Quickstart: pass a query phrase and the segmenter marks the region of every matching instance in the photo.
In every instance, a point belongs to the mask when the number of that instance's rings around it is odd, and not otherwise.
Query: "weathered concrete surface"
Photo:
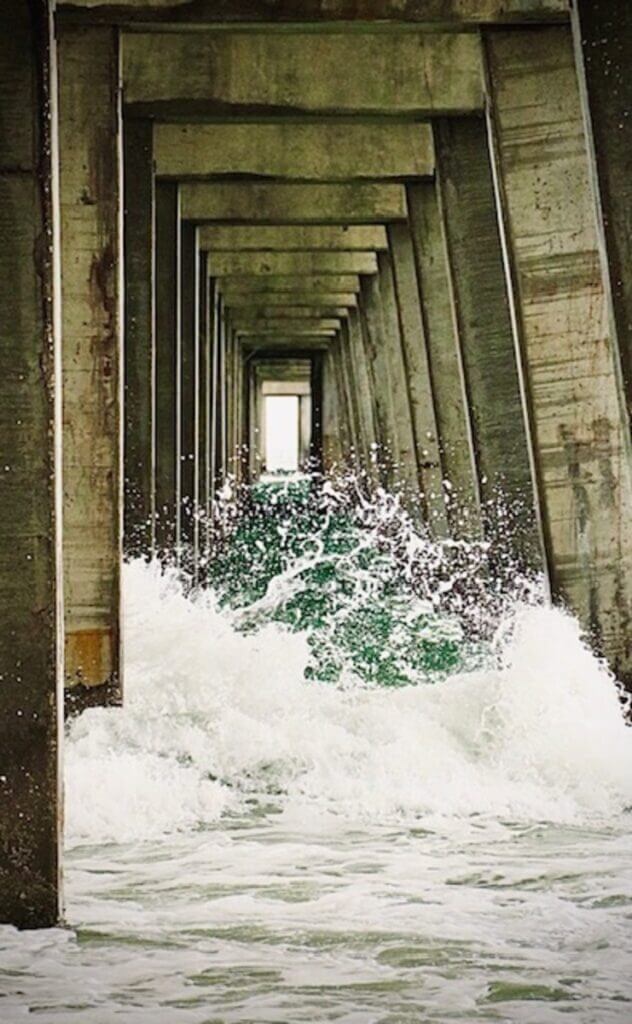
[[[360,287],[360,278],[356,275],[306,275],[289,275],[251,276],[243,275],[221,278],[221,291],[223,295],[248,294],[255,296],[265,296],[266,303],[270,301],[270,297],[277,294],[316,295],[340,296],[359,293]]]
[[[426,124],[388,123],[340,123],[324,121],[300,124],[292,123],[157,124],[155,130],[156,174],[186,180],[230,176],[283,180],[292,179],[307,182],[382,180],[433,176],[434,160],[431,128]]]
[[[342,468],[344,456],[344,444],[342,418],[343,414],[340,404],[340,390],[338,384],[335,360],[332,353],[328,351],[324,356],[323,363],[322,442],[322,454],[323,468],[326,473],[334,473]]]
[[[209,554],[209,521],[213,474],[211,446],[213,407],[211,390],[213,369],[213,332],[215,289],[215,282],[208,276],[208,254],[200,250],[199,255],[199,382],[198,386],[199,402],[199,467],[197,501],[198,508],[201,518],[199,525],[199,555],[201,563]]]
[[[594,204],[589,184],[581,109],[570,30],[554,28],[532,32],[490,34],[487,39],[490,85],[507,224],[518,289],[520,325],[529,397],[534,411],[536,452],[553,593],[567,601],[622,679],[632,683],[632,664],[630,616],[632,577],[632,487],[627,428],[623,418],[598,249]]]
[[[512,532],[512,547],[529,566],[541,571],[543,562],[531,469],[531,445],[521,387],[497,215],[485,122],[480,119],[464,117],[438,121],[435,135],[438,157],[438,180],[441,193],[449,262],[452,273],[454,305],[469,407],[483,523],[488,535],[498,537],[499,530]]]
[[[273,305],[269,306],[261,305],[252,305],[250,298],[244,303],[237,301],[228,305],[235,323],[240,319],[247,319],[251,322],[279,321],[281,325],[288,320],[305,320],[329,318],[343,319],[348,315],[348,308],[344,306],[291,306]]]
[[[397,460],[399,451],[394,405],[394,391],[387,351],[382,310],[382,301],[378,278],[374,277],[363,278],[359,302],[360,321],[375,411],[375,418],[379,447],[380,475],[383,482],[390,485],[394,482],[394,464]]]
[[[201,250],[224,251],[256,250],[263,251],[347,251],[376,251],[387,248],[385,227],[361,225],[352,226],[328,225],[291,225],[287,226],[271,225],[206,225],[199,228],[199,241]]]
[[[438,431],[426,343],[412,240],[408,225],[398,224],[389,226],[389,239],[395,289],[396,305],[416,448],[417,458],[427,521],[435,537],[446,537],[449,533],[444,499]]]
[[[123,447],[122,389],[123,383],[122,312],[122,244],[120,215],[122,180],[120,142],[121,128],[117,29],[65,29],[59,36],[60,163],[63,346],[64,481],[64,564],[66,636],[65,673],[68,685],[100,686],[102,702],[119,701],[121,692],[120,611],[120,573],[122,549]]]
[[[231,314],[231,323],[237,334],[250,333],[254,330],[263,333],[286,332],[284,333],[320,331],[337,331],[340,327],[340,320],[336,318],[320,318],[316,317],[291,319],[263,317],[248,317],[234,310]]]
[[[156,323],[156,400],[155,427],[156,449],[155,479],[156,543],[158,550],[164,553],[174,552],[179,534],[180,496],[179,492],[180,432],[180,378],[181,314],[180,285],[181,241],[179,196],[178,185],[159,181],[156,185],[156,258],[155,297]]]
[[[363,467],[372,480],[376,478],[374,460],[379,439],[375,419],[374,401],[371,386],[371,382],[362,333],[362,329],[357,308],[349,311],[349,318],[345,329],[343,324],[343,335],[349,350],[350,370],[354,384],[354,389],[358,411],[360,437],[363,442]]]
[[[0,151],[0,455],[3,467],[0,506],[0,748],[2,755],[0,803],[0,922],[20,927],[51,927],[58,923],[61,911],[60,874],[60,748],[63,701],[61,574],[61,454],[59,266],[52,247],[58,242],[59,214],[56,177],[51,161],[51,146],[56,144],[55,84],[49,60],[52,36],[48,5],[20,2],[0,6],[0,107],[2,111],[2,147]]]
[[[258,308],[264,303],[267,308],[284,308],[292,310],[292,316],[300,310],[310,310],[313,306],[349,309],[356,307],[357,303],[357,295],[353,292],[316,292],[306,293],[302,289],[277,291],[254,292],[247,288],[238,288],[231,286],[227,289],[225,285],[222,293],[228,306],[232,308]]]
[[[177,546],[186,546],[186,566],[195,574],[198,554],[199,528],[197,497],[199,489],[199,379],[200,369],[199,346],[199,255],[196,227],[187,221],[181,223],[180,294],[181,298],[180,401],[180,532]]]
[[[394,220],[405,219],[407,215],[404,187],[393,184],[332,184],[310,185],[301,184],[203,183],[184,183],[181,190],[183,218],[199,221],[223,221],[277,225],[309,223],[326,225],[381,224]]]
[[[374,252],[274,252],[233,252],[210,253],[209,272],[212,276],[220,278],[247,275],[255,277],[290,275],[320,275],[369,274],[377,272],[377,258]]]
[[[344,32],[328,34],[296,33],[142,33],[125,35],[123,52],[126,103],[138,113],[150,111],[159,117],[255,114],[259,116],[281,113],[410,114],[456,113],[483,109],[480,42],[477,35],[412,32],[389,36],[368,32],[352,36]]]
[[[71,17],[87,16],[107,18],[126,23],[138,20],[157,23],[225,25],[237,24],[254,25],[267,21],[270,30],[285,31],[288,24],[319,22],[328,25],[343,23],[346,31],[365,31],[365,23],[374,23],[375,30],[400,31],[408,25],[426,24],[459,30],[482,23],[515,23],[565,20],[568,16],[568,0],[424,0],[423,5],[417,0],[336,0],[335,5],[327,0],[254,0],[105,0],[69,0],[61,5],[62,16]]]
[[[630,210],[632,206],[632,91],[630,80],[632,56],[632,6],[612,0],[575,0],[572,6],[576,56],[582,94],[585,122],[589,143],[605,281],[615,327],[611,340],[618,350],[623,380],[628,420],[632,423],[632,273],[632,233],[630,229]]]
[[[391,254],[389,250],[379,254],[379,273],[378,278],[381,301],[384,345],[392,398],[395,431],[392,439],[393,453],[396,457],[395,479],[415,501],[419,497],[422,481],[417,456],[417,444],[411,406],[408,375],[401,336]]]
[[[467,402],[452,300],[452,285],[447,258],[442,220],[434,185],[410,185],[408,192],[411,230],[420,290],[432,388],[434,395],[444,479],[449,486],[447,509],[451,530],[454,536],[476,537],[480,534],[479,496]]]
[[[152,124],[144,119],[126,122],[124,129],[124,159],[125,345],[125,416],[124,461],[125,497],[124,508],[124,552],[130,556],[148,555],[154,548],[155,506],[154,376],[155,372],[154,315],[154,232],[155,198],[152,149]]]

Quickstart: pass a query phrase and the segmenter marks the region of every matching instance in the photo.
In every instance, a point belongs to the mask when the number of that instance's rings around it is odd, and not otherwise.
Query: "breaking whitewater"
[[[194,585],[176,570],[138,561],[125,567],[125,708],[88,710],[70,725],[66,748],[66,928],[25,934],[0,928],[0,1020],[5,1021],[176,1024],[339,1022],[345,1024],[465,1021],[627,1023],[632,1017],[632,732],[626,727],[615,681],[585,643],[571,615],[547,605],[541,580],[524,573],[493,545],[432,542],[386,493],[367,501],[349,487],[318,492],[290,483],[256,491],[245,504],[225,503],[215,556]]]

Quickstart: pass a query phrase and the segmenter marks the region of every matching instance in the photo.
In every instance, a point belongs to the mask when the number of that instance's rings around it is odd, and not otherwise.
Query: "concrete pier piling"
[[[122,688],[120,576],[122,557],[159,557],[203,585],[215,499],[236,484],[257,482],[267,463],[267,400],[291,396],[298,466],[316,474],[352,471],[363,485],[395,489],[435,540],[498,540],[516,564],[543,574],[552,595],[576,613],[590,641],[625,684],[632,687],[632,377],[628,63],[632,15],[614,0],[435,0],[425,3],[280,0],[272,6],[244,0],[6,0],[0,12],[0,98],[2,102],[0,296],[2,547],[1,597],[6,630],[0,652],[0,734],[5,757],[0,776],[0,919],[24,926],[50,924],[59,918],[59,730],[64,679],[69,707],[121,702]]]
[[[2,620],[0,642],[0,922],[23,927],[47,927],[58,923],[61,911],[60,870],[61,807],[60,746],[63,711],[63,648],[61,538],[61,353],[59,255],[59,201],[57,175],[57,116],[54,36],[50,5],[21,2],[0,8],[0,102],[3,144],[0,153],[0,232],[2,236],[0,284],[0,432],[2,499],[0,503],[0,604]]]

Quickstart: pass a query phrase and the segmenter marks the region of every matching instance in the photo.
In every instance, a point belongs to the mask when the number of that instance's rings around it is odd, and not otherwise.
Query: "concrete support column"
[[[322,472],[323,466],[323,422],[324,418],[323,405],[323,381],[324,373],[323,366],[324,358],[322,352],[314,352],[311,357],[310,384],[312,407],[311,456],[311,462],[314,473]]]
[[[412,417],[408,372],[404,357],[396,297],[392,260],[390,250],[378,254],[378,278],[382,309],[382,318],[384,329],[385,357],[387,364],[392,407],[394,415],[396,446],[395,450],[396,464],[395,480],[402,486],[414,505],[418,502],[421,490],[421,479],[417,456],[417,442]]]
[[[399,451],[393,400],[393,388],[390,370],[390,362],[387,358],[381,299],[378,277],[374,276],[362,278],[359,300],[359,311],[375,409],[377,432],[379,443],[378,456],[381,482],[391,485],[394,481],[393,465]]]
[[[212,327],[212,360],[211,383],[211,439],[210,443],[211,465],[210,498],[212,504],[215,499],[220,477],[222,463],[221,458],[222,401],[221,394],[222,348],[222,299],[215,281],[215,287]]]
[[[199,307],[200,298],[198,228],[190,222],[181,222],[181,262],[180,267],[181,329],[180,370],[181,393],[180,410],[180,534],[178,540],[186,566],[194,573],[197,560],[199,528],[197,496],[199,489]]]
[[[627,424],[623,416],[616,353],[611,336],[585,146],[583,120],[570,30],[564,26],[520,32],[497,31],[485,36],[500,193],[503,200],[508,251],[518,294],[518,320],[529,400],[532,407],[536,459],[553,593],[568,603],[619,676],[632,683],[632,654],[629,624],[632,607],[632,485]]]
[[[452,284],[448,262],[442,219],[435,184],[423,182],[409,186],[407,190],[407,202],[422,305],[422,312],[439,435],[444,480],[447,484],[448,496],[447,510],[452,536],[474,538],[480,535],[480,500],[472,441],[472,434],[453,303]]]
[[[210,505],[212,465],[211,452],[212,410],[211,388],[212,372],[212,353],[213,339],[212,334],[214,302],[214,281],[208,275],[208,252],[199,252],[199,279],[200,283],[199,302],[199,438],[199,482],[197,499],[200,518],[199,528],[200,538],[200,555],[203,559],[208,556],[208,529]]]
[[[343,439],[342,414],[340,397],[333,346],[330,346],[323,359],[322,412],[322,440],[323,466],[325,473],[332,473],[340,469],[343,456]]]
[[[439,448],[439,440],[434,398],[430,373],[412,240],[408,223],[389,225],[388,235],[393,267],[398,318],[404,358],[419,470],[428,524],[434,536],[446,537],[449,533],[443,490],[443,473]]]
[[[435,150],[460,348],[469,408],[483,524],[490,539],[511,535],[511,547],[533,568],[542,569],[543,555],[536,512],[532,462],[532,448],[522,391],[503,259],[485,122],[479,118],[460,117],[435,122]]]
[[[177,184],[159,181],[156,185],[155,285],[156,337],[155,371],[156,375],[155,401],[156,405],[155,426],[156,452],[155,475],[156,540],[157,550],[167,557],[174,557],[179,528],[180,502],[179,498],[180,424],[180,264],[181,258],[179,193]]]
[[[155,513],[155,438],[154,433],[155,373],[154,316],[154,256],[155,194],[153,164],[153,129],[151,121],[127,119],[124,126],[124,181],[125,317],[125,427],[124,450],[125,500],[124,509],[124,553],[129,556],[148,556],[154,549]]]
[[[54,926],[60,919],[60,743],[63,712],[61,530],[61,469],[59,211],[55,162],[57,158],[55,52],[49,3],[20,2],[0,5],[0,108],[2,112],[2,147],[0,151],[0,454],[2,487],[0,505],[0,747],[3,755],[0,787],[0,922],[26,928]]]
[[[121,92],[118,30],[110,27],[62,28],[59,33],[60,162],[62,271],[64,462],[64,543],[66,642],[65,672],[68,686],[83,685],[76,698],[94,703],[119,703],[121,696],[120,576],[122,556],[123,481],[122,198]]]
[[[379,442],[375,416],[375,404],[373,396],[372,383],[368,365],[359,313],[356,308],[350,308],[347,325],[351,371],[358,410],[361,435],[364,439],[365,447],[364,451],[365,459],[364,467],[371,480],[376,480],[374,461],[376,449]]]
[[[578,70],[594,191],[598,212],[598,228],[607,294],[614,325],[612,336],[620,362],[628,421],[632,423],[632,258],[632,232],[629,227],[632,204],[632,85],[629,79],[632,60],[632,6],[617,0],[573,0],[572,21]]]

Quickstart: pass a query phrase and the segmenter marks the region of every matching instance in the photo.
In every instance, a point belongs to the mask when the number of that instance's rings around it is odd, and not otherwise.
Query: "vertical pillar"
[[[409,186],[407,190],[408,210],[422,304],[422,313],[428,352],[429,366],[440,440],[444,479],[449,487],[447,509],[451,532],[454,536],[474,538],[480,535],[480,498],[472,444],[472,434],[452,300],[452,284],[449,271],[441,214],[435,184],[423,182]]]
[[[59,34],[60,166],[62,270],[64,456],[64,553],[66,634],[65,667],[67,685],[82,686],[75,699],[93,703],[119,703],[121,696],[120,574],[122,557],[123,439],[122,394],[123,376],[122,313],[122,168],[119,41],[118,30],[110,27],[62,28]]]
[[[623,417],[616,354],[612,345],[585,147],[581,106],[570,30],[564,26],[533,30],[491,32],[485,35],[493,128],[500,193],[503,200],[508,248],[518,296],[518,324],[534,425],[535,448],[553,593],[568,602],[621,679],[632,683],[632,655],[629,625],[632,608],[632,486],[627,424]]]
[[[315,473],[322,472],[323,468],[323,352],[313,352],[311,358],[310,382],[312,405],[311,455],[311,465]]]
[[[3,145],[0,154],[0,610],[0,748],[3,752],[0,790],[0,922],[20,927],[49,927],[58,923],[60,912],[60,753],[62,708],[61,523],[61,449],[58,198],[55,164],[57,158],[55,57],[50,4],[22,1],[0,6],[0,101]]]
[[[441,462],[435,404],[431,381],[412,240],[408,223],[397,223],[388,226],[388,235],[393,267],[398,318],[405,362],[417,450],[417,456],[428,524],[433,534],[438,537],[447,537],[448,529],[443,488],[443,472]]]
[[[623,381],[623,399],[627,407],[627,420],[632,421],[632,252],[632,232],[630,228],[630,211],[632,207],[632,85],[630,79],[630,68],[632,61],[632,6],[617,0],[573,0],[572,19],[585,125],[588,139],[592,177],[598,212],[598,227],[607,293],[614,325],[611,342],[616,343]]]
[[[351,370],[361,426],[361,434],[365,439],[365,460],[364,469],[371,480],[375,479],[374,457],[379,440],[375,418],[375,403],[367,360],[359,314],[357,308],[350,308],[347,325]]]
[[[299,468],[302,472],[308,467],[311,443],[312,415],[312,403],[310,394],[299,395]]]
[[[324,472],[330,473],[339,469],[343,453],[340,395],[336,371],[336,366],[332,345],[323,355],[322,415],[322,452]]]
[[[419,501],[421,482],[417,456],[417,442],[412,418],[408,371],[404,359],[397,309],[392,260],[390,250],[378,253],[378,276],[384,331],[385,357],[387,363],[395,425],[397,467],[395,477],[416,508]]]
[[[530,438],[524,405],[501,246],[485,122],[477,117],[443,119],[434,124],[438,185],[440,190],[460,347],[469,407],[483,523],[490,539],[510,534],[512,550],[521,554],[526,564],[541,570],[543,556],[536,514]]]
[[[124,231],[125,267],[125,396],[124,476],[125,480],[124,524],[124,553],[129,556],[147,556],[153,552],[155,523],[155,452],[154,419],[155,356],[154,341],[154,242],[155,196],[153,162],[153,129],[150,120],[127,119],[124,126],[124,196],[125,208]]]
[[[380,478],[385,484],[394,482],[393,463],[399,450],[393,402],[393,389],[386,351],[379,285],[377,275],[362,278],[359,308],[365,348],[370,375],[372,393],[374,397],[377,430],[379,445],[378,451]]]
[[[194,573],[197,559],[198,529],[199,524],[198,517],[197,497],[199,486],[199,300],[199,251],[196,224],[186,221],[181,223],[181,345],[180,369],[181,391],[180,414],[180,533],[178,542],[186,566]]]
[[[156,185],[155,282],[155,372],[156,376],[155,397],[155,478],[156,542],[157,550],[170,559],[175,553],[179,519],[179,475],[178,470],[180,455],[179,412],[180,392],[180,207],[178,186],[174,183],[158,181]]]
[[[211,390],[212,366],[212,321],[214,305],[214,283],[208,272],[208,252],[199,252],[199,279],[200,283],[199,306],[199,452],[199,482],[197,498],[199,514],[200,556],[204,559],[208,557],[208,544],[209,506],[211,490],[211,417],[212,413]]]
[[[221,316],[222,300],[215,278],[214,283],[214,299],[212,321],[212,360],[210,392],[211,396],[211,425],[210,448],[211,469],[210,480],[210,493],[209,497],[211,507],[215,499],[221,461],[221,408],[220,383],[221,355]]]

